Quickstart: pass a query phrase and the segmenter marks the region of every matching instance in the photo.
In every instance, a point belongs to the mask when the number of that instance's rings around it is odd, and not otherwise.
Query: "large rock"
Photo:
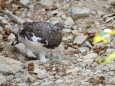
[[[22,70],[23,66],[24,65],[20,62],[15,60],[8,57],[0,56],[0,72],[3,73],[15,73],[21,70]]]
[[[80,18],[87,17],[90,15],[90,10],[86,8],[75,7],[77,8],[72,8],[71,13],[73,18],[76,19]]]

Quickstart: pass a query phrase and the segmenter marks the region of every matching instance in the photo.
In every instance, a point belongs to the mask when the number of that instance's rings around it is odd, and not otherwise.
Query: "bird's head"
[[[61,31],[66,28],[64,24],[65,23],[59,22],[55,24],[54,25],[54,29],[58,31]]]

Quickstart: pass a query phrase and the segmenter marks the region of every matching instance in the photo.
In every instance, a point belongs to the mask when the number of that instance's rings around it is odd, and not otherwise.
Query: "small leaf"
[[[103,63],[104,59],[101,57],[99,57],[95,59],[95,62],[99,64],[102,63]]]
[[[115,52],[113,52],[108,56],[104,59],[104,60],[105,63],[109,63],[113,60],[111,59],[115,59]]]

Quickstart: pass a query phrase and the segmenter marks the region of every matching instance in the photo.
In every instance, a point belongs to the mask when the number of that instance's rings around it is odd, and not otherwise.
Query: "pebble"
[[[0,76],[0,83],[2,83],[6,82],[6,76],[3,76],[1,73]]]
[[[3,29],[0,25],[0,32],[4,31],[3,30]]]
[[[0,39],[4,38],[3,37],[2,33],[1,35],[0,33]]]
[[[72,18],[70,17],[68,17],[65,21],[65,25],[70,26],[74,25],[75,24]]]
[[[10,19],[22,24],[26,21],[21,18],[15,15],[8,10],[7,10],[3,12],[10,18]]]
[[[73,42],[75,44],[80,44],[80,45],[86,41],[87,37],[87,35],[79,35],[77,36],[76,36]]]
[[[75,67],[77,68],[67,70],[66,73],[73,73],[78,72],[82,70],[81,68]]]
[[[59,79],[54,82],[59,83],[60,83],[64,81],[61,79]]]
[[[44,82],[40,85],[43,86],[47,86],[53,83],[53,81],[47,81],[45,82]]]
[[[44,74],[42,75],[46,74],[46,70],[42,70],[37,67],[35,67],[33,72],[39,74],[37,73],[42,74]]]
[[[20,3],[24,4],[22,5],[27,5],[30,1],[31,0],[20,0]]]
[[[77,8],[73,8],[72,7],[71,12],[73,19],[83,18],[84,17],[88,17],[90,14],[90,10],[88,8],[84,8],[76,7]]]
[[[90,83],[86,81],[82,80],[81,82],[81,86],[90,86]]]
[[[85,59],[93,59],[98,56],[97,53],[90,53],[85,56],[82,57]]]
[[[57,16],[59,12],[57,11],[59,10],[55,10],[48,12],[47,15],[50,16]]]
[[[25,83],[20,83],[16,85],[20,86],[27,86],[27,84]]]
[[[44,5],[50,7],[54,6],[54,1],[50,0],[40,0],[39,4],[40,3],[42,5]]]
[[[8,57],[0,56],[0,72],[5,73],[15,73],[21,70],[22,70],[23,66],[23,64],[19,61],[17,61]]]

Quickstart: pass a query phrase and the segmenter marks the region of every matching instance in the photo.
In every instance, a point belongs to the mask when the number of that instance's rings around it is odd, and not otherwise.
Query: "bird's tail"
[[[15,38],[15,42],[14,40],[13,43],[10,45],[13,46],[19,43],[18,38],[18,37],[15,33],[16,40]]]

